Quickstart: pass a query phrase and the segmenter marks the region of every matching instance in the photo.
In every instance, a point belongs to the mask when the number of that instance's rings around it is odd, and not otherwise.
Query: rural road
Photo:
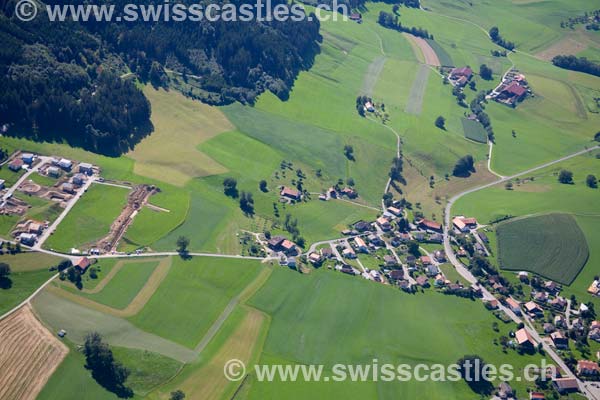
[[[443,237],[444,239],[444,248],[448,259],[454,266],[457,271],[468,281],[474,284],[478,281],[470,272],[464,264],[458,260],[450,243],[451,211],[452,207],[457,200],[464,196],[502,183],[516,178],[548,167],[581,155],[600,149],[600,146],[595,146],[571,154],[529,169],[513,175],[501,178],[492,182],[462,192],[452,197],[448,202],[445,208]],[[501,304],[499,308],[503,311],[517,323],[524,322],[527,330],[530,334],[538,343],[542,343],[544,350],[569,377],[575,377],[558,354],[542,339],[526,317],[522,320],[510,310]],[[581,389],[589,398],[596,399],[600,398],[593,388],[586,386],[578,379],[579,385]],[[496,298],[484,287],[480,286],[483,294],[483,300]]]

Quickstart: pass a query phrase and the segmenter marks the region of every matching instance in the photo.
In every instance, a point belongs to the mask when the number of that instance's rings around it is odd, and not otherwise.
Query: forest
[[[235,101],[252,104],[260,93],[269,90],[285,101],[299,71],[309,69],[320,49],[319,21],[315,18],[300,21],[234,22],[190,22],[142,22],[102,23],[94,21],[50,23],[43,11],[31,22],[22,22],[12,15],[15,6],[12,0],[0,13],[0,72],[4,78],[0,81],[0,125],[8,130],[6,134],[23,136],[42,141],[61,141],[109,156],[117,156],[131,149],[144,137],[152,132],[150,104],[133,82],[119,77],[131,72],[140,80],[158,86],[169,87],[168,70],[199,76],[202,89],[207,95],[200,100],[214,104],[227,104]],[[68,4],[67,0],[51,0],[50,4]],[[126,0],[117,0],[110,3],[123,6]],[[279,0],[271,2],[271,7],[278,5]],[[109,3],[103,0],[97,4]]]

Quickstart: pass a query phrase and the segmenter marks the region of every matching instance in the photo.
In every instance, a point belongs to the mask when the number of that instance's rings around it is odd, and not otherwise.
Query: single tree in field
[[[259,189],[263,192],[268,192],[267,181],[265,180],[261,180],[259,183]]]
[[[233,198],[237,198],[238,196],[237,183],[236,179],[228,177],[229,178],[225,178],[223,182],[224,190],[225,195],[226,195]]]
[[[353,178],[352,177],[348,177],[350,178],[347,178],[346,182],[348,186],[355,186],[355,182]]]
[[[558,179],[560,183],[565,184],[572,184],[573,182],[573,174],[571,171],[563,169],[563,170],[560,171]]]
[[[471,175],[471,173],[475,172],[474,163],[474,158],[470,155],[466,155],[458,160],[454,167],[453,171],[453,175],[459,177],[467,177]]]
[[[505,189],[507,190],[511,190],[513,189],[513,185],[511,181],[508,181],[505,185]]]
[[[177,249],[178,253],[182,254],[187,254],[188,250],[188,247],[190,243],[190,239],[184,236],[179,236],[176,243],[177,245]]]
[[[596,133],[594,137],[594,140],[598,142],[600,142],[600,131]]]
[[[476,82],[477,81],[473,80],[469,82],[469,86],[471,90],[475,91],[476,89]]]
[[[586,177],[586,183],[588,187],[593,188],[597,188],[598,186],[597,178],[593,175],[591,174]]]
[[[492,69],[487,66],[486,64],[482,64],[480,67],[480,75],[482,79],[487,80],[492,80],[493,78],[493,73]]]
[[[445,130],[445,118],[442,116],[438,116],[435,121],[435,126],[439,128],[440,129]]]
[[[353,146],[349,145],[345,145],[344,148],[344,154],[348,160],[353,161],[355,161],[354,152]]]
[[[181,390],[177,390],[170,393],[170,400],[184,400],[185,398],[185,393]]]

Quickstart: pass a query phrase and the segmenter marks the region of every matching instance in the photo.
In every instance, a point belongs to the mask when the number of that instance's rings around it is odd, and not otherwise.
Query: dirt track
[[[49,378],[68,353],[68,348],[42,326],[33,313],[28,304],[0,322],[0,399],[7,400],[34,400]]]
[[[425,39],[415,36],[410,34],[404,33],[404,36],[408,39],[416,53],[420,51],[424,59],[419,60],[425,63],[425,64],[437,67],[441,66],[438,56]]]

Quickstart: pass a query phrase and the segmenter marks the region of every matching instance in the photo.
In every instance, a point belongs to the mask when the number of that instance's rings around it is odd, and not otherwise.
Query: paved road
[[[30,175],[37,171],[51,159],[50,157],[38,156],[39,160],[40,160],[37,164],[30,168],[28,170],[24,175],[20,177],[18,181],[11,187],[7,189],[6,193],[2,196],[2,200],[1,204],[3,205],[14,193],[17,189],[24,181],[28,179]]]
[[[600,148],[600,146],[595,146],[571,154],[558,159],[507,177],[503,177],[490,183],[470,189],[456,195],[449,200],[445,208],[444,220],[445,220],[443,236],[444,236],[444,246],[447,258],[453,264],[457,271],[467,280],[472,283],[476,283],[478,281],[469,271],[463,263],[458,260],[451,245],[449,232],[451,225],[451,211],[452,207],[457,200],[464,196],[493,186],[539,170],[578,156],[591,152]],[[543,341],[526,316],[522,320],[507,308],[501,305],[500,309],[508,315],[517,323],[524,322],[526,329],[537,342],[541,343],[545,351],[564,372],[566,376],[575,377],[560,357],[548,343]],[[596,399],[600,398],[599,391],[589,385],[585,385],[578,379],[579,386],[588,398]],[[483,300],[496,298],[486,289],[482,286]]]

